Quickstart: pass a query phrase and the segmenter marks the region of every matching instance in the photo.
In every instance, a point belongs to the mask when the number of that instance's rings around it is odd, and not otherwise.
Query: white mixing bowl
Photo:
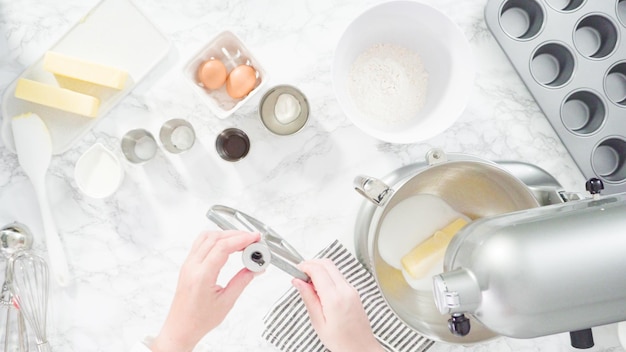
[[[469,45],[460,28],[444,14],[428,5],[416,1],[398,0],[376,5],[366,10],[350,23],[341,37],[335,50],[332,72],[334,90],[339,103],[347,117],[359,128],[368,134],[383,141],[394,143],[415,143],[434,137],[448,128],[457,120],[467,104],[473,84],[474,74],[473,57]],[[360,112],[349,93],[348,82],[353,63],[359,55],[376,44],[389,44],[406,48],[420,55],[425,69],[429,75],[425,102],[420,111],[407,122],[393,124],[369,119]]]

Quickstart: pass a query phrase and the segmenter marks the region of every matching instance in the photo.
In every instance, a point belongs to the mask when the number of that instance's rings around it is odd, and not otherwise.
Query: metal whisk
[[[28,251],[20,251],[12,255],[8,263],[12,278],[11,288],[13,295],[14,303],[20,310],[35,336],[38,352],[50,352],[51,348],[47,340],[46,333],[46,327],[49,281],[49,274],[47,262],[43,258]]]
[[[21,311],[14,304],[13,299],[13,295],[10,288],[12,272],[9,269],[8,260],[14,253],[23,250],[27,250],[32,247],[33,237],[29,229],[23,224],[14,222],[4,226],[0,230],[0,252],[7,260],[5,268],[5,279],[0,292],[0,311],[4,324],[4,329],[0,333],[4,352],[28,352],[29,348],[29,344],[25,321]],[[6,309],[6,314],[1,310]]]
[[[3,333],[2,342],[4,352],[28,352],[28,339],[24,319],[19,309],[16,308],[13,304],[13,296],[10,290],[10,273],[7,266],[5,272],[5,281],[2,286],[2,290],[0,293],[0,311],[6,310],[6,315],[2,311],[3,316],[0,319],[2,319],[5,325],[3,330],[0,334],[1,336]]]

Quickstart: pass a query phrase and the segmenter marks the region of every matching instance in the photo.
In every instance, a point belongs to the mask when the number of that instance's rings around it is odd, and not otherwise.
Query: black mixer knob
[[[586,183],[586,190],[591,194],[599,194],[604,188],[603,182],[600,179],[596,178],[590,178]]]
[[[457,336],[465,336],[469,334],[470,330],[470,320],[463,314],[454,313],[448,321],[448,327],[451,333]]]

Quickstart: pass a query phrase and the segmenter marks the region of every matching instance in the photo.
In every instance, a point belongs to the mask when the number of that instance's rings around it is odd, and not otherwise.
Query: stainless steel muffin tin
[[[604,181],[606,194],[626,191],[626,0],[490,0],[485,7],[485,19],[489,28],[586,178],[598,177]]]

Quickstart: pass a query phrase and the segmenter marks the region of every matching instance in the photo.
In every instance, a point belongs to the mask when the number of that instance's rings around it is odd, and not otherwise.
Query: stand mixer
[[[449,330],[457,336],[467,335],[471,329],[468,315],[497,334],[517,338],[530,338],[570,331],[572,346],[576,348],[589,348],[593,346],[592,327],[618,322],[626,320],[626,254],[626,193],[600,197],[599,192],[603,185],[597,178],[587,182],[587,188],[594,197],[588,199],[578,200],[500,215],[476,220],[457,233],[447,248],[444,260],[444,272],[433,277],[433,288],[436,304],[441,314],[450,314]]]

